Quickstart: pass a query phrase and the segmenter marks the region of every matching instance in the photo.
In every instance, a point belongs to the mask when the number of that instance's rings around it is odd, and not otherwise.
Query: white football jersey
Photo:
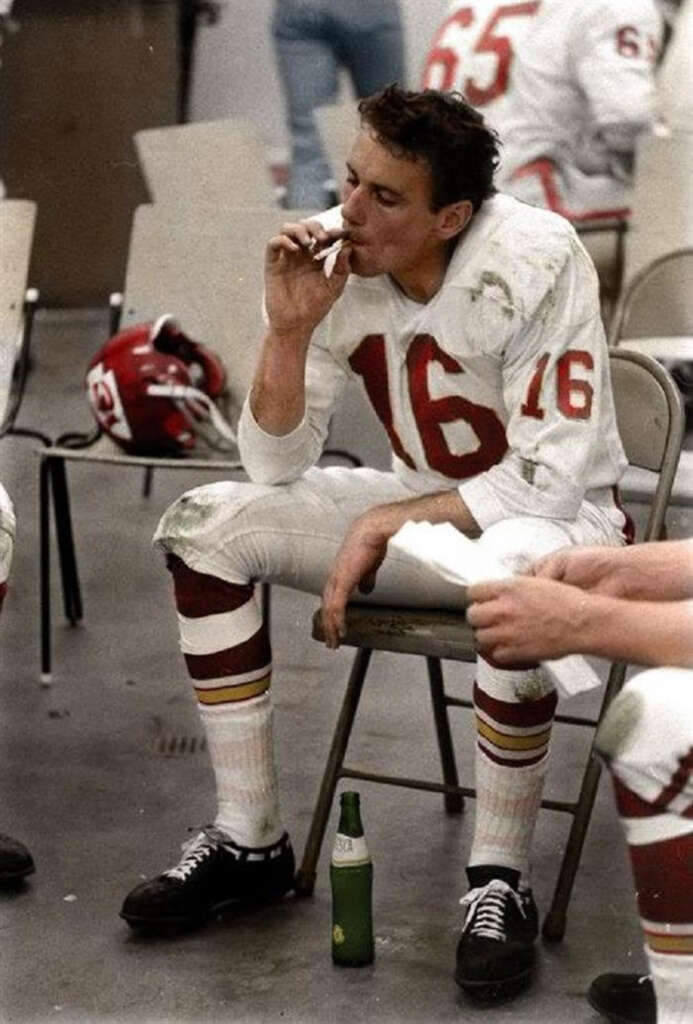
[[[514,84],[513,75],[515,56],[522,46],[525,36],[532,31],[532,25],[539,8],[550,4],[553,0],[523,0],[513,3],[502,3],[498,0],[455,0],[450,5],[445,18],[432,41],[423,73],[422,87],[461,92],[469,102],[483,113],[488,124],[502,133]]]
[[[573,166],[586,174],[627,177],[618,158],[631,151],[638,133],[653,121],[655,102],[655,64],[662,40],[662,19],[653,0],[554,0],[541,6],[513,64],[513,88],[501,133],[504,148],[498,183],[504,190],[512,190],[512,178],[519,168],[543,157],[560,165]]]
[[[505,518],[528,515],[573,520],[583,499],[606,507],[626,464],[616,425],[604,332],[600,317],[596,273],[572,226],[563,218],[499,194],[483,204],[460,240],[440,291],[425,305],[407,298],[386,274],[367,279],[351,275],[344,291],[310,345],[307,370],[307,415],[300,427],[284,438],[264,439],[245,411],[238,428],[244,460],[280,459],[283,479],[296,477],[318,459],[327,434],[330,416],[349,377],[359,379],[391,442],[394,470],[407,486],[420,493],[459,487],[461,495],[482,528]]]

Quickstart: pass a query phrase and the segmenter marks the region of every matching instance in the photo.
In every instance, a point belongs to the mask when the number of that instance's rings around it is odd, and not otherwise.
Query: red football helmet
[[[227,452],[235,447],[235,436],[216,403],[225,393],[226,374],[219,357],[209,349],[187,337],[170,315],[164,315],[154,323],[139,324],[123,330],[107,341],[91,360],[85,380],[88,400],[98,424],[117,444],[130,454],[163,455],[182,454],[194,448],[200,435],[214,448]]]

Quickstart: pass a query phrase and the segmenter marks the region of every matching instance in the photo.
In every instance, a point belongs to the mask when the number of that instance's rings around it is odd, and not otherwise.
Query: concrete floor
[[[38,871],[19,892],[0,894],[0,1020],[4,1022],[320,1022],[407,1022],[425,1024],[450,1021],[595,1022],[583,994],[591,978],[601,971],[643,969],[644,960],[628,864],[608,784],[602,784],[575,889],[564,942],[542,948],[537,984],[513,1003],[487,1010],[469,1002],[453,983],[452,971],[474,807],[460,818],[447,818],[437,795],[360,784],[365,828],[375,867],[374,907],[377,955],[373,967],[348,971],[331,965],[328,850],[337,820],[331,818],[313,899],[290,898],[261,912],[231,911],[193,934],[157,940],[134,937],[117,915],[124,896],[136,883],[174,863],[188,830],[212,820],[212,773],[204,750],[194,702],[177,645],[167,574],[148,543],[161,510],[197,478],[188,471],[158,473],[150,499],[141,498],[141,471],[94,466],[68,468],[86,618],[74,629],[63,623],[56,563],[53,574],[53,684],[44,688],[38,682],[37,462],[32,441],[7,437],[0,446],[1,478],[14,499],[20,525],[11,590],[3,613],[0,658],[1,830],[24,840],[34,853]],[[276,587],[273,597],[277,742],[285,820],[300,854],[351,656],[349,651],[329,652],[309,639],[309,618],[317,600]],[[424,668],[417,659],[376,654],[352,749],[355,761],[438,776]],[[18,421],[51,434],[91,426],[81,387],[83,368],[108,331],[105,314],[40,315],[35,332],[35,364]],[[569,819],[542,810],[535,842],[535,892],[541,908],[548,904]],[[558,727],[546,794],[572,797],[588,741],[587,731]],[[459,711],[454,724],[460,766],[468,765],[474,744],[468,711]],[[676,509],[670,520],[671,537],[690,535],[693,516]],[[469,692],[470,669],[448,666],[451,688]],[[592,709],[598,697],[571,701],[570,711]]]

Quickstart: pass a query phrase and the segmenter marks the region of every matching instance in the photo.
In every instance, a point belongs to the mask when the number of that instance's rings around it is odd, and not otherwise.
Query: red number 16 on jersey
[[[508,448],[505,427],[493,409],[471,401],[458,393],[434,399],[429,391],[429,366],[435,362],[448,374],[462,374],[465,370],[452,356],[442,350],[430,334],[418,334],[413,339],[406,354],[406,372],[411,408],[429,468],[459,481],[485,471],[500,461]],[[382,334],[371,334],[364,338],[348,359],[351,367],[362,379],[371,404],[386,430],[395,454],[410,468],[416,468],[414,461],[405,447],[394,423],[390,394],[385,338]],[[574,366],[593,370],[593,357],[585,349],[565,351],[556,364],[556,404],[562,415],[570,419],[589,419],[592,408],[593,389],[589,381],[571,376]],[[542,384],[549,358],[548,352],[539,358],[520,411],[524,416],[544,420],[545,410],[540,401]],[[466,422],[480,442],[475,450],[462,453],[451,453],[442,426],[457,421]]]

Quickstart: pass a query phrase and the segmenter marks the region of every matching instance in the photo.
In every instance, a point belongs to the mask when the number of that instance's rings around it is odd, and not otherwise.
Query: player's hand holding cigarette
[[[349,272],[349,253],[348,232],[341,228],[326,229],[317,219],[283,224],[280,233],[269,240],[266,251],[265,274],[265,303],[270,325],[274,331],[283,334],[295,332],[310,335],[325,316],[344,288]]]

